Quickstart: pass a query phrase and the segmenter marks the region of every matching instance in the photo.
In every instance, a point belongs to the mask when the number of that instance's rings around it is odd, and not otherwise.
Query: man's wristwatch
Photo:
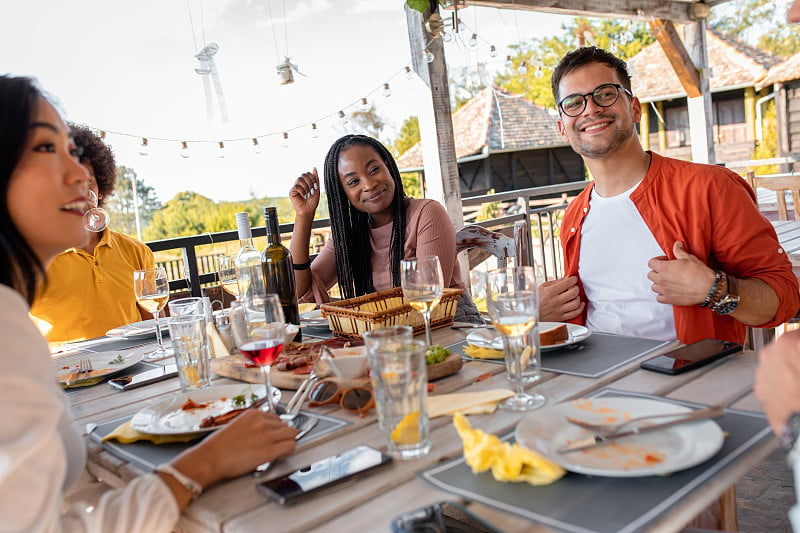
[[[712,310],[718,314],[722,315],[726,315],[734,311],[738,306],[740,299],[737,288],[737,284],[735,278],[728,276],[723,273],[723,277],[727,279],[728,293],[721,298],[712,306]]]
[[[800,433],[800,412],[794,412],[789,416],[780,436],[781,444],[782,448],[790,455],[789,459],[794,459],[790,456],[796,453],[795,449]]]

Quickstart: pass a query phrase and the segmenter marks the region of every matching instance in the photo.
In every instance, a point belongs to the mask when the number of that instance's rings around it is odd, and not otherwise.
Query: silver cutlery
[[[67,387],[73,384],[87,378],[81,375],[89,373],[93,370],[91,359],[85,358],[79,360],[79,364],[77,372],[69,376],[66,382]]]
[[[628,419],[620,422],[603,424],[597,423],[592,423],[566,416],[565,419],[571,424],[587,429],[588,431],[602,435],[610,435],[618,432],[624,427],[639,422],[651,419],[685,417],[690,414],[693,416],[699,417],[708,412],[712,416],[717,416],[722,414],[723,407],[718,405],[693,411],[689,413],[683,412],[645,415]]]
[[[464,323],[459,323],[455,322],[451,325],[451,329],[463,329],[486,328],[492,328],[495,327],[491,324],[486,324]]]
[[[298,441],[312,430],[316,426],[319,421],[319,419],[315,417],[310,417],[302,414],[298,414],[289,425],[299,430],[295,437],[295,441]],[[271,461],[258,465],[252,475],[255,477],[261,477],[267,472],[275,461]]]

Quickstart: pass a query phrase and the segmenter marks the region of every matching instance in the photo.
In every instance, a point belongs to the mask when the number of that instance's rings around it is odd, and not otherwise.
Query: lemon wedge
[[[197,371],[197,369],[193,366],[188,365],[183,367],[183,374],[187,381],[190,386],[197,386],[199,382],[199,377]]]
[[[421,438],[419,427],[419,421],[420,415],[419,411],[415,411],[406,415],[397,425],[392,431],[390,437],[392,442],[397,445],[409,445],[418,443]]]

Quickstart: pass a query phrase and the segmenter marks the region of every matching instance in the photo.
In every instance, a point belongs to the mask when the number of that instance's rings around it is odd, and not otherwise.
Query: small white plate
[[[301,326],[329,326],[328,318],[323,317],[320,308],[312,311],[305,313],[300,314]]]
[[[201,421],[209,416],[216,416],[238,408],[250,406],[252,394],[261,399],[264,393],[264,385],[251,384],[233,384],[217,386],[202,390],[190,392],[181,392],[175,393],[136,413],[131,420],[131,425],[135,430],[154,435],[176,435],[211,432],[224,426],[217,426],[206,428],[199,428]],[[204,407],[185,411],[181,408],[189,398],[196,404],[209,404]],[[244,406],[235,406],[232,401],[232,397],[244,395],[247,400]],[[273,400],[277,403],[281,397],[280,390],[272,386]]]
[[[117,337],[134,338],[155,336],[156,332],[155,319],[151,319],[120,326],[112,329],[105,333],[106,335],[112,337]],[[167,319],[159,321],[162,332],[168,331]]]
[[[612,423],[640,416],[667,413],[688,413],[692,409],[676,404],[644,398],[611,397],[596,399],[579,399],[543,408],[528,415],[517,425],[516,438],[525,447],[537,451],[566,470],[583,474],[610,477],[637,477],[663,475],[689,468],[705,461],[715,455],[723,445],[725,434],[716,422],[709,420],[698,421],[625,438],[607,445],[563,454],[554,451],[562,446],[590,436],[591,432],[565,421],[567,416],[594,423]]]
[[[139,351],[108,351],[106,352],[82,353],[62,357],[54,360],[56,365],[59,382],[63,384],[70,380],[71,375],[74,382],[92,378],[103,377],[126,369],[136,364],[142,360],[144,354]],[[93,369],[90,373],[78,374],[79,362],[82,358],[91,360]]]
[[[503,342],[502,338],[494,328],[477,328],[466,335],[466,339],[468,343],[479,347],[503,350]],[[567,341],[560,343],[540,347],[542,352],[554,351],[583,341],[591,335],[591,331],[586,327],[569,323],[565,323],[568,329],[569,337]],[[542,322],[538,325],[540,329],[545,329],[560,324],[556,322]]]

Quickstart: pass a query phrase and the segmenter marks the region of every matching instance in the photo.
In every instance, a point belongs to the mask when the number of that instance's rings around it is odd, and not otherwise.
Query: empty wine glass
[[[505,357],[508,376],[515,389],[515,395],[499,405],[503,408],[518,411],[537,409],[545,404],[545,398],[541,394],[524,392],[523,371],[531,357],[538,358],[539,354],[538,315],[538,299],[535,273],[533,267],[515,267],[493,271],[488,274],[486,287],[488,311],[494,326],[503,336]]]
[[[98,197],[90,188],[87,193],[86,208],[83,218],[85,228],[90,231],[95,232],[101,232],[106,228],[110,219],[109,213],[105,209],[98,207]]]
[[[428,346],[432,345],[430,318],[432,310],[438,305],[442,295],[443,287],[443,277],[438,257],[433,256],[405,259],[401,261],[401,281],[404,299],[407,304],[421,313],[424,319],[426,335],[426,342]]]
[[[158,346],[156,350],[145,354],[144,359],[150,361],[162,359],[172,354],[171,349],[167,350],[164,346],[159,321],[159,314],[166,304],[169,298],[169,284],[166,271],[162,266],[157,268],[137,270],[133,273],[135,295],[139,305],[147,311],[153,314],[155,323]]]
[[[218,257],[218,272],[220,284],[222,289],[238,299],[240,294],[242,293],[239,283],[237,272],[234,261],[235,260],[234,256],[223,256]],[[246,287],[244,291],[246,293]]]
[[[284,315],[280,301],[276,294],[265,294],[255,295],[251,294],[242,301],[235,302],[231,307],[231,319],[233,323],[234,338],[238,348],[248,359],[261,368],[264,378],[269,412],[276,413],[271,393],[270,374],[270,366],[281,352],[286,339]]]

